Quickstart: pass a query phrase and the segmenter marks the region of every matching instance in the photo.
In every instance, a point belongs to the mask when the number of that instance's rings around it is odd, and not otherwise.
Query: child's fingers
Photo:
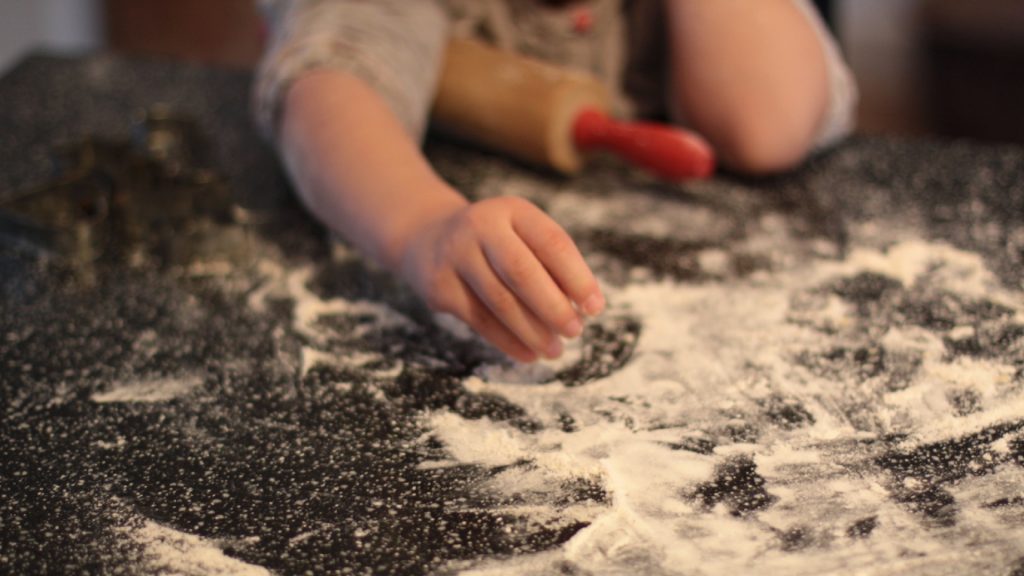
[[[532,362],[537,359],[537,355],[502,323],[476,295],[468,284],[459,279],[460,284],[459,289],[451,291],[451,299],[447,307],[448,311],[463,321],[478,334],[507,355],[521,362]]]
[[[571,303],[541,263],[520,237],[510,228],[505,230],[499,230],[492,240],[484,244],[484,253],[489,263],[504,282],[536,316],[552,330],[570,338],[578,336],[582,331],[582,321]]]
[[[547,270],[553,279],[577,306],[589,315],[596,315],[604,309],[605,301],[596,280],[570,236],[555,222],[540,210],[536,208],[515,213],[512,222],[514,229]]]
[[[549,358],[558,357],[562,351],[562,345],[558,336],[554,333],[524,305],[517,295],[508,288],[496,274],[480,248],[469,252],[463,260],[458,263],[456,271],[491,312],[495,316],[517,337],[531,349]]]

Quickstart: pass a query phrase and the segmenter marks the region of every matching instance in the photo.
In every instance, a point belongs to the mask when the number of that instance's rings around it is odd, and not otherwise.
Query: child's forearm
[[[537,207],[519,198],[495,198],[471,204],[436,175],[413,140],[384,102],[366,83],[344,72],[324,71],[301,76],[291,87],[286,98],[281,134],[285,162],[301,197],[316,217],[408,283],[432,309],[454,315],[512,357],[530,362],[539,354],[553,358],[562,352],[560,336],[577,337],[583,329],[579,311],[596,315],[605,303],[597,283],[569,235]]]
[[[727,165],[744,171],[760,173],[786,169],[799,162],[809,149],[828,105],[829,87],[824,50],[812,26],[792,0],[667,0],[671,43],[671,71],[673,82],[673,103],[678,114],[712,142]]]
[[[397,268],[406,242],[418,223],[445,212],[452,212],[466,205],[467,201],[435,174],[413,139],[409,136],[381,98],[361,80],[343,71],[313,72],[301,77],[289,89],[284,105],[280,137],[284,160],[302,200],[316,217],[379,263],[393,271]]]

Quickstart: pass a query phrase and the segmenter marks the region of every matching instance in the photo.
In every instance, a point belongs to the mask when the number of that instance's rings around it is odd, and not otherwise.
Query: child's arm
[[[406,280],[431,307],[457,316],[499,348],[519,360],[532,361],[538,354],[553,357],[561,353],[559,336],[576,337],[582,329],[574,304],[589,314],[600,312],[604,302],[596,282],[569,236],[538,208],[519,198],[499,198],[471,204],[435,174],[415,143],[379,95],[358,77],[340,70],[310,72],[296,79],[285,96],[279,140],[285,161],[304,203],[326,225],[354,243],[360,250]]]
[[[808,18],[792,0],[667,0],[671,56],[670,60],[674,113],[710,140],[727,166],[745,172],[758,174],[776,172],[793,167],[803,159],[811,147],[829,102],[829,81],[823,45]]]

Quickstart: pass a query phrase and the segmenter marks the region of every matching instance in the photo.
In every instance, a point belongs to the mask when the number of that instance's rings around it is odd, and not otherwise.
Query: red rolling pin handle
[[[709,177],[715,170],[714,154],[709,144],[697,134],[678,128],[656,123],[642,122],[627,123],[613,120],[603,113],[594,109],[585,109],[577,117],[572,128],[575,145],[582,151],[597,149],[610,151],[637,165],[649,170],[661,178],[672,181]]]

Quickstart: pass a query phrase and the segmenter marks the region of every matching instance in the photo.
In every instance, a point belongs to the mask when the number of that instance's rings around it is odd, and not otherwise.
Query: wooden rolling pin
[[[605,89],[595,78],[583,73],[567,70],[470,40],[452,40],[449,45],[432,114],[433,124],[446,133],[509,155],[523,161],[552,168],[566,174],[575,174],[582,168],[584,152],[599,149],[608,150],[670,181],[708,177],[714,170],[714,155],[706,140],[691,132],[664,124],[618,122],[608,117],[609,98]]]

